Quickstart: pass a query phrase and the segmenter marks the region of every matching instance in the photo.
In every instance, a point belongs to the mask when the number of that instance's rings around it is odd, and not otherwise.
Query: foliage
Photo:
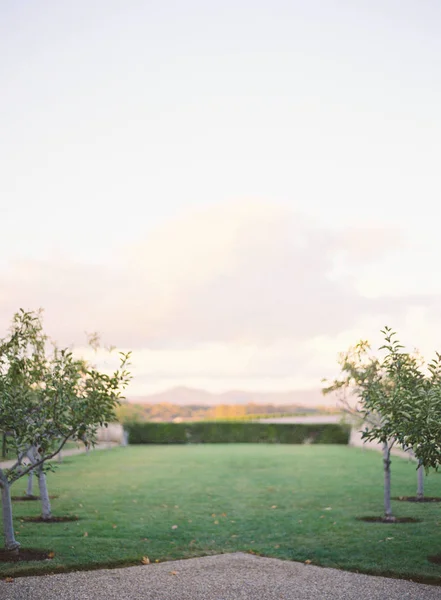
[[[414,455],[427,471],[431,467],[438,469],[441,463],[441,355],[436,352],[436,357],[429,363],[427,377],[416,372],[412,386],[407,384],[406,393],[401,393],[400,410],[400,421],[395,434],[398,441],[405,447],[412,448]]]
[[[349,429],[346,425],[330,424],[275,424],[229,421],[225,422],[164,423],[134,423],[125,425],[129,435],[129,444],[218,443],[270,443],[301,444],[307,442],[316,444],[325,443],[347,444],[349,437]]]
[[[341,399],[348,412],[357,417],[364,427],[362,437],[367,440],[376,440],[384,444],[393,444],[397,438],[402,441],[406,438],[408,448],[412,446],[411,437],[403,435],[403,426],[408,423],[415,423],[417,414],[421,409],[428,410],[427,398],[434,393],[433,381],[439,376],[440,364],[433,363],[432,368],[436,374],[435,379],[426,378],[421,369],[423,359],[417,354],[412,354],[402,351],[403,347],[396,338],[396,333],[386,326],[382,331],[386,342],[379,350],[385,350],[385,355],[382,359],[370,354],[371,347],[367,341],[362,341],[338,357],[342,375],[323,390],[325,394],[335,391],[343,392]],[[351,397],[356,400],[351,405],[350,398]]]
[[[29,471],[20,464],[31,446],[36,446],[41,457],[38,463],[44,463],[56,453],[69,438],[84,440],[93,444],[97,427],[104,425],[114,418],[114,409],[121,396],[120,390],[126,386],[130,376],[126,368],[130,354],[121,354],[120,368],[111,375],[104,374],[89,365],[83,360],[75,358],[69,349],[60,349],[53,344],[51,353],[46,352],[49,341],[43,330],[41,312],[37,313],[21,311],[14,315],[10,336],[0,341],[0,430],[8,433],[8,450],[17,457],[16,465],[7,471],[7,478],[11,483]]]
[[[381,500],[380,454],[346,446],[245,444],[209,445],[130,446],[71,457],[47,478],[51,491],[59,497],[53,501],[54,515],[78,515],[80,521],[51,526],[19,521],[24,517],[38,514],[36,503],[17,502],[14,507],[18,537],[25,547],[54,550],[55,558],[38,562],[0,564],[0,577],[133,564],[141,565],[142,556],[148,556],[151,562],[230,552],[254,552],[279,559],[301,561],[312,560],[313,564],[343,569],[400,577],[440,579],[440,567],[427,561],[427,556],[439,552],[440,504],[395,503],[398,517],[420,517],[421,522],[414,524],[379,525],[358,521],[356,517],[372,514]],[[393,495],[413,495],[415,475],[414,464],[397,457],[394,461]],[[427,479],[427,494],[441,497],[441,476],[433,472]]]

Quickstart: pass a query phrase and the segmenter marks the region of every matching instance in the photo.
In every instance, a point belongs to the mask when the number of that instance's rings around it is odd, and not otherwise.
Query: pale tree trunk
[[[28,475],[27,486],[27,488],[25,494],[26,496],[31,497],[33,496],[33,471],[31,470]]]
[[[127,446],[128,444],[128,431],[125,429],[123,429],[123,432],[121,441],[121,445],[123,446]]]
[[[41,464],[36,468],[36,473],[38,481],[42,511],[41,515],[43,520],[48,520],[52,517],[50,500],[49,497],[47,486],[46,476],[43,470],[43,465]],[[37,448],[33,447],[28,455],[31,459],[34,464],[40,460],[40,454]]]
[[[390,467],[391,463],[390,456],[390,450],[389,446],[386,441],[383,445],[383,452],[384,474],[384,509],[385,519],[389,520],[393,520],[391,501],[391,472]]]
[[[37,475],[38,479],[40,495],[42,509],[42,513],[41,515],[43,520],[48,520],[52,518],[51,507],[47,486],[46,476],[43,470],[42,465],[39,465]]]
[[[419,463],[417,471],[417,499],[421,501],[424,497],[424,468],[420,460]]]
[[[10,491],[10,485],[3,477],[0,482],[2,505],[3,526],[4,532],[5,550],[11,552],[18,552],[20,545],[15,538],[13,526],[12,513],[12,505]]]

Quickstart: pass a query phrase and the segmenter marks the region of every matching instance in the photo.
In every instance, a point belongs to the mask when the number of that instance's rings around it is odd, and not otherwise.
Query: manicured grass
[[[0,562],[0,577],[129,564],[141,564],[142,556],[148,556],[151,562],[237,551],[252,551],[262,555],[357,571],[441,582],[441,567],[427,562],[427,556],[441,553],[441,504],[394,503],[396,515],[421,518],[423,522],[412,524],[382,524],[357,521],[356,516],[382,515],[382,466],[380,453],[339,446],[312,446],[245,444],[125,447],[75,456],[48,476],[50,493],[60,495],[53,502],[54,515],[78,515],[78,522],[46,524],[21,522],[20,517],[39,514],[39,503],[14,503],[14,514],[18,538],[24,547],[54,550],[55,558],[49,561],[14,564]],[[393,495],[414,495],[416,483],[415,464],[394,456],[392,465]],[[441,497],[441,475],[433,473],[426,480],[426,494]],[[22,480],[14,486],[16,495],[25,487]]]

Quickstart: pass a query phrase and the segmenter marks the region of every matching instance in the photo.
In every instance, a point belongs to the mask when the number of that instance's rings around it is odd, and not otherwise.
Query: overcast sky
[[[441,348],[441,195],[441,4],[436,0],[289,0],[220,2],[116,0],[0,2],[0,335],[4,334],[15,310],[44,307],[46,328],[61,344],[74,344],[83,352],[86,331],[99,331],[104,341],[133,351],[134,380],[129,394],[138,395],[178,385],[198,386],[214,392],[238,388],[265,391],[320,387],[321,378],[336,373],[336,354],[362,337],[379,344],[378,332],[386,323],[397,328],[404,343],[428,353]]]

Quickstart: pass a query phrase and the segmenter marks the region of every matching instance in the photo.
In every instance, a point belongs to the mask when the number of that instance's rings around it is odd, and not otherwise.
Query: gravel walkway
[[[93,571],[34,577],[18,578],[9,584],[0,580],[0,600],[344,600],[348,599],[365,600],[441,600],[441,587],[422,585],[406,581],[358,574],[275,559],[259,557],[240,553],[222,555],[118,569]]]

